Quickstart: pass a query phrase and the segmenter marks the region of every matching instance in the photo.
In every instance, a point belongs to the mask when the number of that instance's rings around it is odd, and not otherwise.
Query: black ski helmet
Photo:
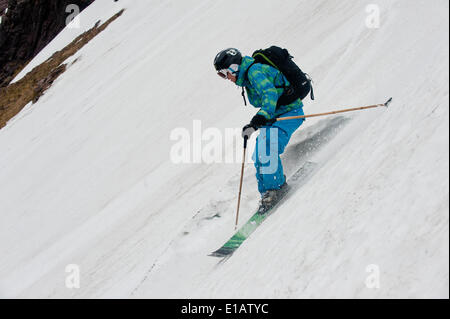
[[[216,56],[214,60],[214,66],[217,71],[229,68],[230,65],[235,64],[240,65],[242,61],[242,55],[238,49],[234,48],[229,48],[219,52]]]

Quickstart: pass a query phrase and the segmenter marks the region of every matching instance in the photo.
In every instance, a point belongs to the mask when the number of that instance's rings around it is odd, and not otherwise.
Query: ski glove
[[[267,120],[264,116],[260,114],[256,114],[252,119],[250,123],[253,127],[257,129],[268,124],[271,124],[269,120]]]
[[[266,125],[270,125],[274,123],[276,120],[267,120],[263,115],[257,114],[252,118],[251,123],[243,127],[242,133],[242,137],[245,139],[249,139],[252,134],[261,127]]]

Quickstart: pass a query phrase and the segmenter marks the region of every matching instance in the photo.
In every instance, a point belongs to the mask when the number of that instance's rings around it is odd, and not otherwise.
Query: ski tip
[[[393,98],[392,97],[388,99],[388,101],[383,105],[386,107],[388,107],[390,103],[391,103]]]
[[[210,254],[207,256],[221,258],[225,257],[230,256],[229,254],[225,254],[214,252]]]
[[[221,258],[230,256],[232,254],[230,253],[222,253],[214,252],[210,254],[207,256]]]
[[[227,249],[222,247],[222,248],[219,249],[215,251],[208,255],[208,256],[215,257],[219,257],[219,258],[231,256],[230,255],[235,251],[231,249]]]

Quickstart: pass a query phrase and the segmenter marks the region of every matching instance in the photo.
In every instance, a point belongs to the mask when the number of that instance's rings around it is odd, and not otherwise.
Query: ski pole
[[[243,182],[244,168],[245,160],[246,156],[247,140],[249,138],[245,137],[244,140],[243,158],[242,162],[241,171],[240,183],[239,190],[237,208],[236,218],[235,227],[235,231],[237,228],[239,215],[240,203],[242,187]]]
[[[281,121],[293,119],[298,119],[302,118],[315,117],[328,115],[353,111],[361,110],[379,107],[388,107],[392,100],[392,96],[388,101],[383,104],[379,104],[368,106],[354,108],[346,109],[335,111],[324,113],[313,114],[307,115],[289,117],[279,118],[275,120],[277,121]]]

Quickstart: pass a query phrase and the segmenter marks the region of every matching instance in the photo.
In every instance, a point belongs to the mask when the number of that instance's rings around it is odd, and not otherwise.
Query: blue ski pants
[[[256,144],[252,159],[256,168],[256,176],[258,184],[258,191],[262,194],[269,190],[279,189],[285,182],[285,178],[280,156],[284,151],[292,135],[301,125],[304,121],[304,119],[292,119],[294,120],[279,121],[270,126],[265,126],[260,129],[260,133],[256,140]],[[297,116],[304,115],[302,108],[300,108],[284,114],[279,118],[293,116]]]

